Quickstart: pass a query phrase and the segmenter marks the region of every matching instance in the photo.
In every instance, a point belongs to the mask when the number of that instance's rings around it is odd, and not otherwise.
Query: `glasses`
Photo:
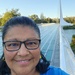
[[[3,42],[3,46],[5,46],[6,50],[12,52],[12,51],[16,51],[20,49],[22,44],[24,44],[27,49],[30,50],[34,50],[38,48],[40,44],[40,41],[42,40],[38,39],[30,39],[32,40],[20,41],[9,41]]]

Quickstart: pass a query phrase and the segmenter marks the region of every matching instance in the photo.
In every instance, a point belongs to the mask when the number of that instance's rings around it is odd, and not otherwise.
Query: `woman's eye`
[[[38,43],[34,42],[28,42],[27,45],[36,45]]]
[[[28,44],[37,44],[35,42],[31,42]]]
[[[9,46],[13,46],[14,47],[19,46],[19,44],[15,43],[11,43],[7,45]]]

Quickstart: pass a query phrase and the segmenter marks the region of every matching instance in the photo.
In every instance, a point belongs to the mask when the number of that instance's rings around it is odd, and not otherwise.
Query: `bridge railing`
[[[66,37],[65,38],[65,34],[61,26],[60,27],[60,68],[61,68],[67,72],[71,75],[75,75],[75,58],[74,53],[73,53],[69,43]]]

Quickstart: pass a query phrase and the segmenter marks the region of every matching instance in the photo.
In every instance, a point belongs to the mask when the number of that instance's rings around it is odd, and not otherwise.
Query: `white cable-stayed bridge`
[[[41,46],[41,50],[46,58],[48,59],[46,60],[52,61],[50,63],[52,66],[59,67],[71,75],[75,75],[75,58],[74,53],[73,53],[71,48],[70,45],[70,44],[66,36],[65,35],[64,31],[61,26],[62,25],[55,24],[54,25],[44,26],[40,26],[41,36],[42,41]]]

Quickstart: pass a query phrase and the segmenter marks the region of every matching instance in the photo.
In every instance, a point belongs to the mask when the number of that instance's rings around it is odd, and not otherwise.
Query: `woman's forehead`
[[[19,25],[17,26],[9,27],[7,31],[7,33],[11,31],[13,32],[14,30],[19,32],[20,30],[24,31],[28,30],[32,30],[35,31],[35,29],[31,27],[27,26],[23,26]]]
[[[32,37],[37,38],[38,38],[38,34],[34,31],[35,30],[29,27],[14,27],[10,29],[5,36],[5,40],[7,38],[11,38],[9,39],[14,38],[19,38],[17,39],[21,38],[19,39],[24,38],[22,39],[30,38],[34,38]]]

